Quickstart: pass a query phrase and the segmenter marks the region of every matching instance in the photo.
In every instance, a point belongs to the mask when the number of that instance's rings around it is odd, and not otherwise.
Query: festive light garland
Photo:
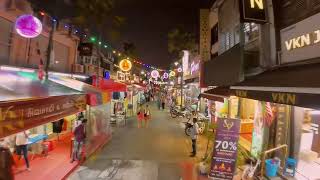
[[[96,36],[91,36],[89,39],[90,42],[99,46],[103,46],[105,49],[110,48],[113,53],[114,54],[118,54],[119,57],[124,54],[120,51],[116,49],[111,47],[108,43],[104,43],[101,41],[97,41],[97,40]],[[137,60],[134,60],[134,58],[131,58],[135,64],[139,64],[145,67],[146,68],[154,70],[162,71],[166,71],[168,70],[161,69],[142,62]],[[58,20],[54,18],[53,18],[48,14],[42,11],[39,11],[39,13],[41,16],[45,16],[46,15],[50,18],[55,22]],[[79,34],[77,35],[81,36],[81,31],[79,29],[75,29],[72,33],[75,34]],[[64,24],[64,27],[68,29],[71,27],[72,27],[72,25],[66,24]],[[82,32],[82,36],[86,38],[87,36],[87,34],[83,33]]]

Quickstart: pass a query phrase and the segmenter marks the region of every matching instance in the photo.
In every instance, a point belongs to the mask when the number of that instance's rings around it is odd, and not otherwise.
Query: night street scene
[[[146,0],[0,0],[0,180],[320,180],[320,0],[164,0],[160,1]]]

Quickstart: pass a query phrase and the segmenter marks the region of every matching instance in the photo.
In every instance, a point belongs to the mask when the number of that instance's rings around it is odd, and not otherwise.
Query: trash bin
[[[277,173],[279,166],[280,163],[279,162],[274,160],[275,159],[268,159],[265,161],[266,165],[266,175],[269,177],[273,177],[277,176]]]

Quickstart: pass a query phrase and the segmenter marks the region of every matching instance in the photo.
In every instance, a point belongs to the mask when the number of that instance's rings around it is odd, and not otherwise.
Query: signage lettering
[[[79,111],[84,110],[86,106],[86,99],[84,95],[72,95],[68,96],[51,97],[43,99],[39,99],[26,101],[21,101],[13,103],[10,102],[0,103],[0,138],[13,134],[25,129],[34,127],[40,124],[44,124],[49,122]]]
[[[193,61],[191,65],[191,75],[192,75],[197,71],[199,70],[199,63],[200,62],[196,63]]]
[[[318,30],[311,33],[309,33],[304,35],[298,36],[300,37],[293,38],[289,40],[285,41],[285,45],[287,50],[289,51],[295,49],[300,48],[311,45],[312,44],[316,44],[320,42],[320,30]]]
[[[266,23],[267,21],[266,9],[265,0],[241,0],[240,6],[241,6],[240,10],[241,20],[243,22],[254,22],[260,24]]]
[[[255,3],[258,7],[258,8],[262,10],[263,8],[264,10],[263,1],[264,0],[250,0],[250,2],[251,8],[255,8]]]
[[[295,94],[285,93],[272,93],[272,97],[273,101],[281,104],[292,104],[292,105],[296,104],[296,96]]]

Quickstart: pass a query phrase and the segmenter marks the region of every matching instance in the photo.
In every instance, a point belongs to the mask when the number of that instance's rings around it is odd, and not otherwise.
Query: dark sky
[[[167,50],[167,33],[172,29],[178,25],[182,25],[185,26],[187,31],[198,33],[199,21],[199,10],[200,6],[205,6],[209,0],[135,0],[116,0],[116,6],[115,13],[126,18],[126,24],[120,29],[121,35],[118,42],[112,42],[119,48],[121,48],[124,41],[134,42],[137,52],[143,62],[162,68],[168,68],[169,64],[171,60]]]

